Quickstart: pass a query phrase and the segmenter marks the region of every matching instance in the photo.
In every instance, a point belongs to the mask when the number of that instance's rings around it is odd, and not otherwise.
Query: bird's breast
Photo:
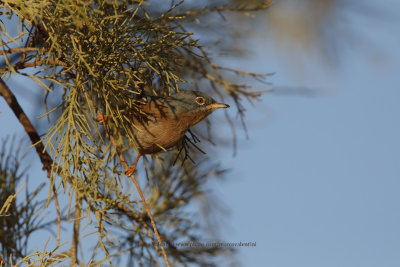
[[[182,114],[173,114],[171,109],[159,103],[150,103],[144,107],[143,110],[146,115],[146,119],[140,121],[136,119],[133,120],[134,124],[132,128],[136,144],[135,144],[140,154],[153,154],[170,148],[176,145],[184,136],[189,127],[187,122]]]

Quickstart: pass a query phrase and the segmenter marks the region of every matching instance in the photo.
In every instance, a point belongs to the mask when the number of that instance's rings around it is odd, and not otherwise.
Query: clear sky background
[[[230,211],[230,215],[221,221],[222,241],[233,242],[257,242],[257,247],[240,247],[238,256],[244,266],[303,267],[400,267],[400,161],[400,93],[399,89],[400,65],[400,20],[393,16],[392,10],[400,10],[400,1],[388,0],[384,4],[390,17],[350,17],[349,24],[357,34],[364,36],[368,46],[363,42],[341,49],[338,61],[333,65],[327,65],[325,61],[311,51],[299,55],[300,51],[281,51],[267,34],[262,34],[249,41],[255,50],[248,60],[237,62],[237,67],[250,71],[276,74],[268,79],[276,88],[275,92],[266,94],[262,97],[263,101],[247,107],[247,117],[250,140],[245,140],[244,136],[239,134],[238,156],[232,158],[229,147],[223,160],[223,167],[233,168],[226,180],[213,186],[214,193]],[[15,131],[22,133],[22,129],[3,101],[0,101],[0,108],[3,125],[0,129],[0,138]],[[10,84],[29,114],[32,109],[29,102],[36,88],[29,92],[17,90],[25,88],[23,80]],[[43,177],[39,161],[35,159],[31,164],[30,181],[32,185],[41,181]],[[283,88],[311,88],[316,93],[311,95],[291,94]]]
[[[370,2],[374,6],[383,6],[381,15],[349,16],[348,26],[365,40],[348,47],[341,49],[335,65],[327,65],[316,53],[310,52],[290,57],[300,51],[281,51],[266,34],[253,40],[255,49],[253,56],[246,64],[249,70],[260,72],[277,72],[269,80],[277,88],[276,92],[264,95],[262,102],[253,107],[249,106],[247,116],[250,140],[240,139],[238,157],[225,160],[234,168],[226,182],[219,185],[217,192],[220,198],[231,210],[231,216],[223,222],[228,225],[223,233],[227,241],[257,241],[257,247],[239,248],[239,257],[246,266],[303,267],[395,267],[400,266],[400,92],[399,82],[400,70],[400,19],[394,16],[392,10],[400,10],[400,1]],[[311,95],[280,93],[279,87],[301,87],[314,89],[315,94]]]

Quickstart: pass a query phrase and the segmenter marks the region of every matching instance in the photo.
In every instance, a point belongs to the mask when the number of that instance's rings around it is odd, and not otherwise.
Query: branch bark
[[[31,67],[35,67],[45,65],[58,65],[64,67],[68,67],[68,64],[59,60],[37,60],[33,62],[19,63],[18,63],[13,66],[15,70],[16,69],[23,69]],[[0,73],[8,73],[10,70],[9,66],[5,68],[1,68],[0,71]]]
[[[74,217],[74,221],[73,236],[71,250],[72,257],[71,262],[71,266],[77,266],[78,264],[78,246],[80,239],[79,235],[80,229],[80,224],[81,218],[80,220],[81,210],[81,200],[78,196],[78,193],[76,193],[76,199]]]
[[[18,102],[15,96],[9,88],[4,82],[0,77],[0,93],[3,97],[9,106],[24,128],[25,131],[28,135],[38,154],[43,165],[43,170],[47,170],[49,176],[51,170],[52,162],[53,162],[50,156],[45,149],[41,141],[41,139],[30,120],[29,119]]]
[[[0,50],[0,55],[8,54],[13,53],[20,53],[31,52],[40,51],[40,49],[39,48],[31,47],[20,47],[18,48],[13,48],[6,50]]]

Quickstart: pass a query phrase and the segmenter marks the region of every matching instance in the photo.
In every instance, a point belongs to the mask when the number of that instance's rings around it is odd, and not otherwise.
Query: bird
[[[137,107],[144,116],[132,116],[132,131],[134,139],[134,146],[136,147],[138,154],[134,164],[130,167],[125,169],[124,172],[127,176],[131,176],[136,169],[137,164],[141,156],[147,154],[153,154],[164,151],[177,145],[184,137],[189,128],[197,124],[217,109],[226,108],[231,107],[227,104],[216,102],[212,97],[200,91],[183,90],[166,97],[155,96],[144,98],[148,100]],[[99,123],[105,123],[105,119],[101,118]]]

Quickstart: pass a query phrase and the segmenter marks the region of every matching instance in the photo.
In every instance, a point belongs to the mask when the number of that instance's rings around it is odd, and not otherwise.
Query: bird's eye
[[[202,97],[196,97],[196,99],[195,99],[197,103],[197,104],[202,105],[206,104],[205,103],[205,99]]]

